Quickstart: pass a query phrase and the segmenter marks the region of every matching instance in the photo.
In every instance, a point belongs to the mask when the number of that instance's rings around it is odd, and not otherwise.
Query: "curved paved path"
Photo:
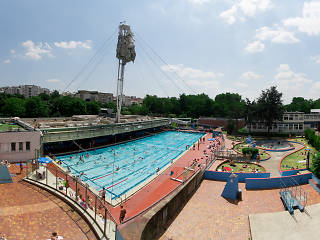
[[[269,172],[271,173],[271,177],[279,177],[281,176],[279,170],[279,163],[282,157],[283,157],[293,152],[302,147],[300,144],[293,143],[293,144],[295,148],[294,150],[282,152],[275,152],[267,151],[271,156],[270,160],[262,161],[259,163],[266,168],[267,172]]]
[[[16,240],[35,239],[39,240],[50,239],[51,233],[55,231],[65,239],[84,240],[96,238],[85,221],[64,202],[45,191],[28,183],[21,181],[24,174],[13,177],[13,183],[5,184],[0,184],[0,233],[4,233],[8,240]],[[19,171],[17,166],[11,165],[9,169],[11,173],[15,173]]]

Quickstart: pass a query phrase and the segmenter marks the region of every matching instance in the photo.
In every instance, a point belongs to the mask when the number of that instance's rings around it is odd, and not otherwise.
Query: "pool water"
[[[279,143],[278,141],[273,141],[275,142],[270,142],[262,144],[261,147],[268,149],[275,149],[275,150],[279,149],[283,149],[291,147],[289,143],[287,142],[283,142],[283,141]]]
[[[158,168],[161,170],[171,163],[171,160],[176,158],[186,150],[186,145],[192,146],[201,137],[205,135],[201,133],[181,132],[173,131],[168,131],[148,137],[113,146],[103,148],[77,154],[64,155],[56,158],[62,161],[62,167],[69,167],[72,174],[78,176],[82,173],[81,180],[100,192],[104,186],[108,196],[112,199],[120,197],[152,176],[157,173]],[[80,160],[80,155],[83,160]]]

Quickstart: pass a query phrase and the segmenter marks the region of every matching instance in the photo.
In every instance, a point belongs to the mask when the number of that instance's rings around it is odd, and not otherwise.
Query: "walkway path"
[[[0,233],[4,233],[8,240],[14,240],[37,239],[41,240],[50,238],[52,232],[56,232],[66,239],[82,240],[93,239],[97,239],[84,220],[65,203],[59,199],[45,191],[30,184],[26,183],[21,180],[25,173],[25,170],[22,175],[13,176],[13,183],[5,184],[0,184]],[[9,169],[11,173],[15,173],[19,171],[17,166],[11,165]]]
[[[300,146],[302,145],[293,143],[293,144],[295,148],[294,150],[282,152],[272,152],[268,151],[268,152],[271,156],[270,160],[262,161],[259,163],[266,168],[268,173],[269,172],[271,173],[271,177],[280,177],[279,166],[280,161],[282,158],[283,157],[295,151],[300,148],[302,147]]]

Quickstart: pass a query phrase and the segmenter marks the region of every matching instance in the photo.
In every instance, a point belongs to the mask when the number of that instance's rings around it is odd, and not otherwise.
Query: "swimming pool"
[[[186,145],[191,145],[204,135],[203,133],[182,132],[172,131],[168,131],[148,137],[113,146],[111,146],[82,153],[65,155],[57,157],[57,160],[61,160],[63,168],[69,167],[72,174],[78,176],[82,173],[81,180],[98,191],[105,187],[107,194],[112,200],[120,197],[127,192],[141,184],[156,173],[158,168],[161,170],[171,163],[171,159],[175,159],[186,150]],[[80,155],[83,160],[80,160]]]

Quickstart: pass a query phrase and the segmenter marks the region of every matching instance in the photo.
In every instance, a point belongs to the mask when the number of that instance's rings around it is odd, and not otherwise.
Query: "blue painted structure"
[[[312,176],[312,173],[306,173],[306,174],[287,176],[283,177],[267,178],[246,178],[245,183],[246,183],[245,187],[252,190],[255,189],[266,189],[281,188],[283,183],[284,185],[288,187],[293,186],[296,184],[300,185],[305,184],[307,184],[310,178],[311,180]],[[294,181],[291,180],[293,179]]]
[[[283,171],[281,172],[281,176],[287,176],[296,175],[298,172],[303,171],[308,169],[306,168],[302,168],[304,169],[299,169],[289,170]]]
[[[0,184],[8,183],[12,183],[13,182],[9,171],[7,166],[5,165],[0,165]]]
[[[231,174],[228,179],[228,181],[221,195],[222,197],[230,199],[235,200],[237,199],[237,195],[239,190],[238,189],[238,176],[235,174]]]
[[[212,171],[206,170],[204,173],[204,179],[210,180],[223,181],[228,181],[229,177],[232,173],[230,172],[226,172]],[[237,173],[237,172],[233,174],[236,174],[238,177],[238,181],[241,182],[245,182],[245,179],[248,178],[268,178],[270,177],[270,173]]]

